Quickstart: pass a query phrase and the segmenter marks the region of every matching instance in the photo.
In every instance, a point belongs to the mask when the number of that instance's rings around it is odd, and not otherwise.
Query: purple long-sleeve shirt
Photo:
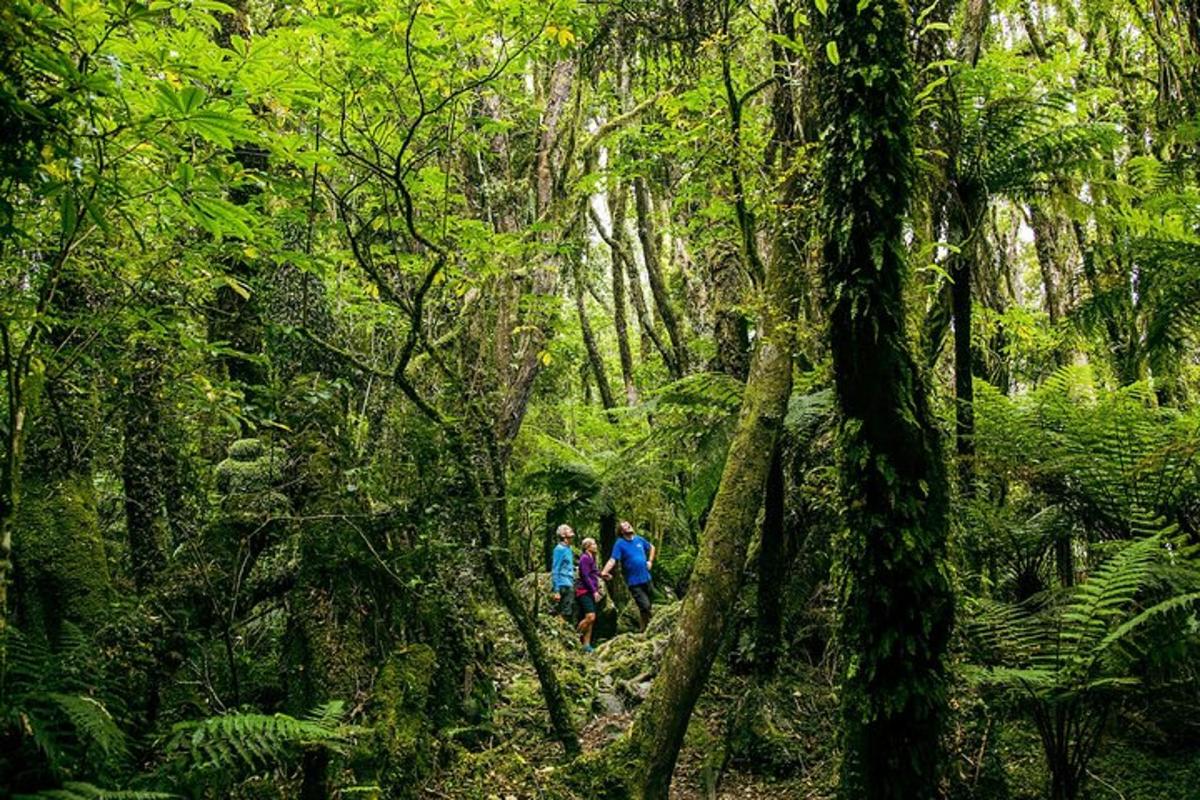
[[[591,553],[585,552],[580,556],[579,565],[581,586],[576,591],[577,595],[594,594],[599,591],[600,581],[599,571],[594,558]]]

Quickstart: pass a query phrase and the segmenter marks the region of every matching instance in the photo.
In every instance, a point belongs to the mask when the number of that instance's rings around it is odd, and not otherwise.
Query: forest
[[[3,0],[0,28],[0,797],[73,800],[407,798],[470,800],[1188,800],[1200,791],[1200,3],[1174,0]]]

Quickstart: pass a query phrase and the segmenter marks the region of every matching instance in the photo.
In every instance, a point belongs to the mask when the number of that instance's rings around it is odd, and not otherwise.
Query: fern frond
[[[99,749],[108,758],[121,758],[127,755],[127,744],[125,734],[120,730],[108,709],[98,699],[88,696],[49,693],[46,698],[60,709],[70,721],[79,737]]]
[[[188,769],[207,771],[253,770],[267,768],[283,763],[304,748],[318,747],[338,752],[344,752],[356,730],[339,722],[344,715],[344,705],[338,700],[318,708],[304,718],[297,718],[284,714],[234,713],[176,725],[168,748],[186,763]]]
[[[66,782],[61,789],[44,790],[34,795],[15,795],[13,800],[177,800],[180,795],[150,791],[112,790],[101,788],[85,782]]]

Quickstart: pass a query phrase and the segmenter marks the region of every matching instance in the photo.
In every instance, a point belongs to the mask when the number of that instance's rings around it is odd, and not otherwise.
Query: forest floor
[[[514,628],[498,608],[485,609],[487,646],[498,665],[492,719],[494,736],[474,749],[456,748],[449,765],[424,789],[427,797],[460,800],[575,800],[562,774],[561,748],[549,737],[539,686]],[[748,677],[732,675],[719,663],[695,710],[677,766],[671,796],[675,800],[770,800],[779,799],[822,800],[833,797],[833,761],[831,754],[835,706],[831,703],[817,715],[830,741],[810,743],[787,734],[797,752],[786,755],[788,760],[806,761],[802,748],[813,750],[801,777],[771,777],[743,772],[729,746],[729,724],[746,692]],[[585,752],[597,751],[627,731],[639,703],[648,689],[680,607],[678,601],[659,605],[649,630],[643,634],[633,631],[633,619],[620,619],[618,635],[598,645],[595,654],[583,654],[573,633],[562,621],[540,610],[538,624],[568,695],[574,699],[580,736]]]
[[[729,667],[737,656],[720,658],[695,710],[677,766],[671,794],[672,800],[832,800],[836,795],[838,711],[830,670],[790,664],[771,686],[756,687],[751,677]],[[498,606],[481,609],[484,647],[492,656],[494,699],[486,735],[472,738],[470,747],[451,745],[440,754],[443,766],[424,788],[424,797],[456,800],[587,800],[570,790],[559,746],[548,734],[548,724],[537,680],[514,628]],[[622,619],[620,632],[590,655],[582,652],[573,633],[559,619],[539,610],[539,627],[575,712],[584,752],[597,751],[626,732],[649,686],[679,610],[679,602],[657,606],[655,618],[645,635],[631,631],[633,619]],[[1105,800],[1182,800],[1200,784],[1200,760],[1169,742],[1151,743],[1146,737],[1124,736],[1117,730],[1094,758],[1091,799]],[[994,728],[986,760],[955,758],[956,767],[983,796],[1027,800],[1043,799],[1046,776],[1039,743],[1031,726],[1015,717]],[[975,755],[977,742],[962,748]]]

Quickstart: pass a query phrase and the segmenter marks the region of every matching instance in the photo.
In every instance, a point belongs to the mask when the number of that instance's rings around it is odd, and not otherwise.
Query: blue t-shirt
[[[611,557],[620,563],[628,585],[635,586],[649,582],[651,578],[647,563],[651,548],[650,543],[644,538],[636,534],[629,539],[619,536],[611,552]]]
[[[569,545],[561,542],[554,548],[551,572],[552,587],[556,590],[564,588],[573,589],[575,581],[574,572],[574,557],[573,552]]]

